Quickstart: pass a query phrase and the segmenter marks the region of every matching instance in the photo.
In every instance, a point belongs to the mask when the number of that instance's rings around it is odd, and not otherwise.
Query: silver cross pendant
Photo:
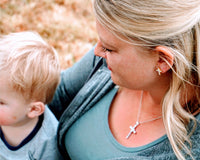
[[[136,123],[134,126],[130,126],[130,131],[126,137],[126,139],[128,139],[132,133],[136,134],[136,127],[140,124],[137,120]]]

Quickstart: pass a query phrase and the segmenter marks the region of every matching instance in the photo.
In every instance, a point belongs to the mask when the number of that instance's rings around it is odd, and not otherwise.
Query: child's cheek
[[[1,115],[0,113],[0,125],[3,126],[11,125],[15,122],[16,118],[17,117],[9,117],[11,116]]]

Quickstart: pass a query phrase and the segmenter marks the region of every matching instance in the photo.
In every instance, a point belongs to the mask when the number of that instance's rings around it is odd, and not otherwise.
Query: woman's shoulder
[[[196,119],[196,127],[192,136],[195,140],[196,141],[198,141],[200,146],[200,114],[199,112],[195,117]],[[194,124],[193,122],[191,126],[190,124],[191,128],[191,132],[192,130],[192,126],[193,128]],[[195,137],[198,136],[198,138],[197,139],[193,137]]]
[[[195,116],[198,122],[199,121],[200,123],[200,111],[197,115],[196,113],[196,116]]]
[[[195,116],[196,120],[196,127],[190,138],[191,142],[192,146],[191,144],[191,149],[194,155],[195,160],[197,158],[199,158],[200,152],[200,113],[199,113]]]

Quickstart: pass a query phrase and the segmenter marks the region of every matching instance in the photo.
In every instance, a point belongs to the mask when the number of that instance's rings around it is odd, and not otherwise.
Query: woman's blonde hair
[[[8,76],[8,81],[11,87],[17,92],[23,95],[26,100],[35,100],[44,102],[45,104],[51,101],[53,97],[56,88],[59,82],[60,78],[60,68],[59,63],[58,56],[55,50],[42,39],[37,33],[29,31],[24,32],[12,33],[6,35],[0,36],[0,72],[5,72]]]
[[[128,42],[146,47],[152,48],[160,45],[168,48],[174,56],[174,64],[171,68],[172,72],[170,87],[164,98],[162,103],[163,119],[168,137],[174,151],[178,159],[184,159],[187,154],[193,158],[192,154],[190,150],[191,149],[190,136],[192,132],[188,130],[187,126],[192,119],[194,123],[194,130],[196,122],[193,114],[198,107],[200,89],[199,91],[200,77],[200,1],[198,0],[94,0],[94,10],[97,20],[114,34],[120,38]],[[183,95],[183,91],[187,92],[188,87],[192,93],[192,97],[189,103],[183,109],[182,102],[179,101]],[[187,93],[184,93],[185,101],[187,103]]]

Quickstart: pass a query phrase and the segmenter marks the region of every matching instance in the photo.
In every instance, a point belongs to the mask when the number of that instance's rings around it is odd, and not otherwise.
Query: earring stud
[[[162,72],[160,68],[158,67],[156,70],[159,76],[160,76]]]

